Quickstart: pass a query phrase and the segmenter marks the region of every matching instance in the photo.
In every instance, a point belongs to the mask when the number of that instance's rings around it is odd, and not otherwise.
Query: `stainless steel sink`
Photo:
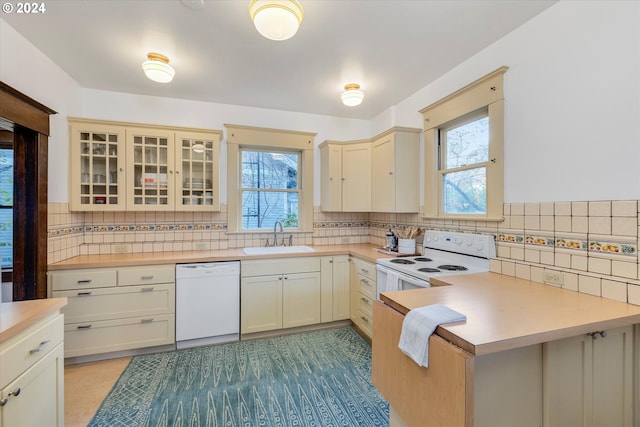
[[[308,246],[299,245],[297,246],[281,246],[259,247],[248,247],[243,249],[243,252],[248,255],[259,255],[278,254],[301,253],[308,252],[312,252],[315,250]]]

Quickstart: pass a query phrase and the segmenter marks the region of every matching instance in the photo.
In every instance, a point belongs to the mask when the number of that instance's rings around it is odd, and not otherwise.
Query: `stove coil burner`
[[[414,264],[414,261],[406,259],[398,258],[394,259],[393,258],[390,262],[398,264],[402,264],[407,265]]]
[[[436,273],[442,271],[437,268],[425,267],[417,269],[419,272],[430,273]]]
[[[414,259],[414,261],[421,262],[428,262],[433,261],[432,259],[425,257],[418,257]]]
[[[469,269],[465,267],[458,265],[441,265],[437,267],[442,270],[451,271],[466,271]]]

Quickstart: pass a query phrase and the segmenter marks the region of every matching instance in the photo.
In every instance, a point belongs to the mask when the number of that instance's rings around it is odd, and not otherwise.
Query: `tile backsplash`
[[[373,213],[323,213],[318,206],[314,208],[314,232],[293,233],[293,244],[312,244],[317,245],[367,243],[383,246],[388,228],[418,225],[423,228],[493,234],[497,244],[497,258],[491,261],[491,270],[495,272],[612,299],[640,305],[640,293],[638,201],[591,201],[504,204],[504,222],[426,219],[417,214]],[[152,212],[145,213],[69,212],[67,203],[49,203],[48,262],[53,263],[78,255],[97,254],[206,250],[260,246],[271,233],[226,233],[226,206],[222,206],[220,212],[204,213],[174,213]]]

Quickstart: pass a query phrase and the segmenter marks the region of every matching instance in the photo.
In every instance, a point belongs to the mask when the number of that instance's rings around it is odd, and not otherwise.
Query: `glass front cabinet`
[[[205,131],[159,126],[135,126],[110,122],[99,122],[80,119],[70,119],[70,210],[75,211],[215,211],[219,210],[219,156],[221,131]]]

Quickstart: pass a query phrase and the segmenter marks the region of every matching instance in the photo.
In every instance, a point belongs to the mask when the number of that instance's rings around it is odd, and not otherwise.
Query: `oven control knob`
[[[478,251],[482,251],[484,247],[481,241],[478,241],[476,244],[476,250]]]
[[[431,237],[427,236],[424,238],[424,241],[428,243],[431,242]]]
[[[473,245],[473,241],[472,239],[468,239],[466,242],[467,247],[468,246],[472,246]]]
[[[455,237],[454,242],[457,245],[461,245],[462,243],[462,239],[460,238],[456,238]]]

